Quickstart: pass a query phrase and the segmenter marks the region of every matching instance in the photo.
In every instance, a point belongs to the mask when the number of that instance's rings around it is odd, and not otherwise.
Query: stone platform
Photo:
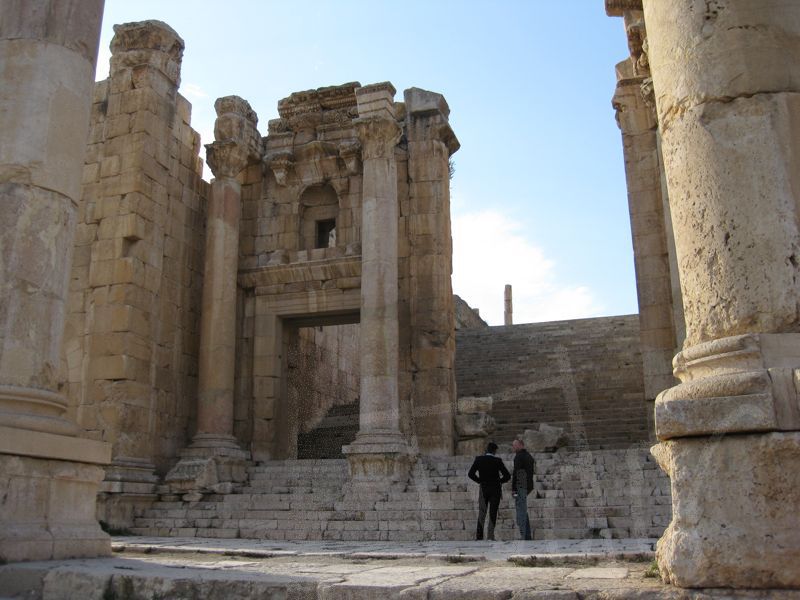
[[[398,542],[439,541],[467,541],[475,538],[478,487],[465,476],[474,457],[460,457],[424,458],[417,462],[409,481],[392,490],[371,494],[344,494],[348,466],[344,460],[299,460],[273,461],[250,468],[248,483],[229,494],[208,494],[200,500],[187,501],[181,497],[165,495],[151,507],[138,515],[131,530],[136,535],[283,540],[387,541]],[[529,512],[534,539],[659,538],[671,517],[669,478],[658,468],[647,446],[636,446],[623,450],[561,451],[554,453],[536,453],[536,493],[529,496]],[[513,540],[519,536],[514,521],[513,501],[510,492],[503,495],[496,534],[500,540]],[[509,466],[512,456],[502,457]]]
[[[569,600],[735,598],[773,598],[789,600],[800,598],[800,591],[682,590],[664,585],[651,572],[653,540],[558,540],[523,542],[427,542],[417,543],[291,542],[128,537],[113,539],[114,558],[8,564],[0,568],[0,598],[23,598],[47,600],[125,598],[194,598],[235,600],[239,598],[275,598],[339,600],[404,599],[454,600],[459,599],[560,599]]]

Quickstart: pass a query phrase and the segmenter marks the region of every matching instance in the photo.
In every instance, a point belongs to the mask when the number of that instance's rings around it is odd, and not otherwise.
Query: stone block
[[[796,509],[800,502],[800,432],[688,438],[664,442],[653,447],[654,454],[672,481],[674,518],[656,547],[660,574],[665,580],[682,587],[800,588],[800,516]]]

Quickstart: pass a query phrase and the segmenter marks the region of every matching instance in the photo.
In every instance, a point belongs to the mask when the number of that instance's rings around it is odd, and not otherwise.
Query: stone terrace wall
[[[96,84],[89,141],[75,243],[64,351],[70,404],[87,436],[113,443],[113,463],[106,475],[105,490],[144,494],[151,490],[155,471],[164,472],[187,441],[196,399],[196,384],[199,305],[201,294],[207,184],[201,180],[202,164],[198,156],[200,137],[190,126],[190,103],[177,94],[183,41],[164,23],[147,22],[115,26],[110,78]]]
[[[498,424],[494,437],[500,443],[508,443],[518,434],[541,423],[564,427],[570,434],[572,447],[615,448],[649,440],[648,415],[652,410],[652,404],[645,401],[637,315],[494,327],[457,331],[456,370],[458,396],[494,396],[493,415]]]

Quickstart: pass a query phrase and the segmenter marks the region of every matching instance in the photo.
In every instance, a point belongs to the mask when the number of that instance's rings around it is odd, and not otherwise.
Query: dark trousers
[[[484,527],[488,506],[489,518],[489,523],[487,533],[487,539],[491,540],[495,539],[494,533],[501,496],[501,491],[498,489],[485,488],[481,485],[480,489],[478,521],[477,525],[476,540],[483,540]]]

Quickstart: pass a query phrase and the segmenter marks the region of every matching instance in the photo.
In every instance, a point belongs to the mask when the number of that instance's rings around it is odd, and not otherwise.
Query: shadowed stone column
[[[66,416],[66,400],[59,390],[59,359],[65,321],[65,302],[91,104],[93,79],[103,5],[102,0],[3,0],[0,4],[0,62],[4,76],[0,88],[0,317],[0,552],[0,561],[107,555],[111,545],[95,520],[95,496],[104,471],[98,466],[110,462],[109,444],[76,438],[77,428]]]
[[[360,430],[354,443],[342,449],[349,459],[352,479],[382,482],[402,479],[408,474],[409,448],[400,431],[398,383],[399,360],[398,299],[398,222],[397,177],[394,150],[402,131],[395,120],[393,100],[395,90],[390,83],[382,83],[356,89],[359,117],[355,123],[362,149],[363,176],[362,193],[362,247],[360,341]]]
[[[617,120],[622,136],[636,279],[641,347],[644,376],[645,399],[653,402],[657,394],[676,383],[672,373],[672,360],[683,337],[683,321],[677,269],[674,263],[674,246],[671,242],[670,216],[664,191],[660,157],[658,123],[647,51],[647,41],[641,2],[606,0],[606,8],[609,16],[623,16],[631,56],[616,65],[617,84],[613,100]]]
[[[800,349],[800,253],[800,218],[800,3],[771,0],[674,0],[644,0],[644,10],[682,292],[686,325],[686,342],[674,361],[675,373],[682,383],[660,394],[656,403],[656,431],[661,442],[653,451],[672,481],[673,521],[658,544],[657,556],[662,576],[682,587],[800,587]]]
[[[166,479],[175,488],[193,492],[211,490],[222,492],[227,491],[231,483],[245,479],[244,460],[249,456],[240,447],[233,434],[237,282],[239,251],[239,229],[241,206],[241,186],[237,177],[242,170],[260,157],[260,137],[256,128],[257,116],[246,101],[236,96],[228,96],[216,100],[215,142],[207,146],[207,161],[215,176],[208,205],[201,322],[200,331],[197,431],[189,448],[182,452],[182,459]]]

